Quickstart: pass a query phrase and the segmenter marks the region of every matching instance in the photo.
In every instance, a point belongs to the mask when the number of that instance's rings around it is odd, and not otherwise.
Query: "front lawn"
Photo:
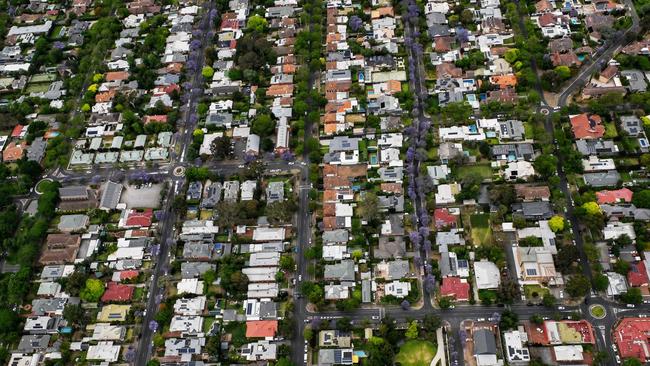
[[[605,129],[604,138],[609,139],[616,138],[618,135],[615,124],[612,122],[608,122],[610,123],[604,123],[605,127]]]
[[[403,366],[429,366],[436,352],[436,348],[434,344],[430,342],[421,340],[410,340],[400,347],[400,351],[395,358],[395,362]]]
[[[492,235],[489,220],[489,214],[475,214],[470,216],[471,234],[472,239],[474,246],[487,245],[492,244]]]
[[[550,293],[549,290],[539,285],[524,285],[524,293],[527,299],[529,300],[533,300],[542,299],[546,294]]]

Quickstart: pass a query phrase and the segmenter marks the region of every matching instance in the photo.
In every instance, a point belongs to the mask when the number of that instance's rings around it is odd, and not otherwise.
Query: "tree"
[[[80,295],[81,299],[87,302],[98,302],[101,298],[105,290],[103,281],[98,279],[88,278],[85,282],[85,287],[81,290]]]
[[[609,283],[608,277],[602,273],[598,273],[594,276],[593,280],[593,284],[592,285],[594,290],[599,292],[606,291],[608,287]]]
[[[563,217],[558,215],[554,215],[549,221],[549,227],[554,233],[560,232],[564,230],[565,222],[564,218]]]
[[[556,73],[560,80],[566,80],[570,78],[571,76],[571,70],[569,67],[565,66],[558,66],[554,68],[555,73]]]
[[[268,27],[268,21],[263,17],[258,15],[254,15],[250,17],[249,18],[247,24],[247,29],[260,33],[264,33],[267,31]]]
[[[622,366],[642,366],[643,364],[639,359],[632,357],[630,358],[623,359]]]
[[[18,315],[13,311],[8,308],[0,307],[0,335],[4,338],[17,332],[19,323],[20,323]]]
[[[78,304],[69,304],[64,307],[63,316],[65,320],[72,324],[78,325],[82,326],[86,324],[87,320],[86,313],[84,309]]]
[[[283,224],[290,223],[293,216],[297,209],[296,203],[292,200],[288,200],[286,201],[279,201],[273,202],[268,204],[266,208],[265,213],[270,223],[274,225],[279,224]]]
[[[270,136],[274,133],[275,129],[275,123],[272,118],[269,114],[259,114],[254,120],[252,124],[251,130],[254,134],[258,135],[262,138]]]
[[[556,298],[550,293],[548,292],[543,296],[542,303],[545,307],[552,308],[555,306],[556,302]]]
[[[218,160],[222,160],[231,156],[232,156],[231,141],[231,137],[223,135],[225,136],[215,138],[210,145],[210,149],[213,157]]]
[[[619,259],[614,263],[613,267],[614,271],[624,276],[628,276],[627,275],[630,270],[630,263],[624,260]]]
[[[510,310],[505,310],[501,315],[501,317],[499,325],[502,330],[506,330],[513,329],[517,328],[518,324],[518,315],[512,311]]]
[[[427,331],[436,331],[442,324],[441,318],[437,316],[432,314],[426,314],[423,319],[422,324],[422,328]]]
[[[584,203],[581,207],[585,210],[588,215],[592,215],[592,216],[601,214],[602,212],[597,202],[588,202]]]
[[[590,291],[591,285],[588,279],[584,275],[580,274],[576,274],[569,279],[566,284],[565,288],[568,294],[573,298],[578,298],[586,295]]]
[[[621,300],[626,303],[629,304],[640,304],[643,300],[642,294],[640,288],[636,287],[630,287],[627,292],[621,294]]]
[[[294,365],[290,359],[286,357],[283,357],[279,359],[278,360],[275,364],[275,366],[294,366]]]
[[[213,68],[209,66],[204,66],[201,71],[202,76],[206,79],[211,79],[213,76],[215,72]]]
[[[649,189],[645,189],[640,191],[633,194],[632,203],[638,208],[650,208],[650,191]]]
[[[359,204],[358,208],[360,216],[365,220],[369,222],[376,221],[379,217],[379,198],[374,193],[370,192],[366,192],[363,199]]]
[[[389,365],[393,363],[394,357],[394,351],[392,346],[390,342],[378,337],[373,337],[369,340],[367,348],[368,356],[364,364],[370,366],[380,366]]]
[[[500,284],[497,290],[497,297],[500,303],[510,304],[520,295],[519,286],[513,281],[509,279],[504,279]]]
[[[557,158],[553,155],[547,154],[543,154],[538,157],[534,160],[533,166],[538,175],[546,179],[552,176],[556,173],[557,167],[557,162],[558,164]]]
[[[411,321],[413,322],[410,322],[408,327],[405,333],[405,337],[408,339],[416,339],[418,336],[419,332],[418,325],[416,321]]]
[[[295,261],[293,257],[289,255],[283,255],[280,259],[280,268],[285,271],[293,271],[293,270],[295,266]]]
[[[438,304],[441,309],[448,309],[450,308],[452,304],[452,300],[451,297],[445,296],[440,298],[439,297]]]

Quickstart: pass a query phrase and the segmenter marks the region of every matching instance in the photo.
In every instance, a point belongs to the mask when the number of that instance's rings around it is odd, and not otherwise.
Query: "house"
[[[406,254],[406,244],[401,236],[380,236],[378,246],[373,252],[373,257],[380,259],[403,258]],[[330,246],[324,246],[323,249],[324,250]]]
[[[244,181],[241,185],[241,201],[249,201],[254,199],[255,193],[257,186],[257,181],[253,180],[246,180],[248,181]]]
[[[193,181],[189,183],[186,194],[186,200],[191,201],[198,201],[201,197],[201,196],[203,189],[203,184],[199,181]]]
[[[505,144],[493,145],[491,148],[491,152],[493,159],[500,160],[510,161],[519,160],[524,160],[529,161],[534,159],[534,155],[535,153],[532,144],[526,143],[521,143],[517,144]]]
[[[625,222],[627,223],[616,221],[609,221],[603,229],[603,239],[608,240],[612,239],[614,240],[626,234],[632,240],[636,239],[636,235],[634,229],[633,223]]]
[[[616,272],[606,272],[605,274],[608,279],[608,286],[606,292],[608,296],[618,296],[623,293],[627,292],[628,286],[627,288],[626,277]]]
[[[503,346],[507,360],[510,365],[527,365],[531,358],[529,350],[525,345],[528,340],[527,333],[520,326],[519,329],[508,331],[503,333]]]
[[[325,265],[324,274],[324,280],[355,281],[355,274],[356,270],[354,260],[344,260],[340,262],[335,264],[329,264]]]
[[[437,204],[442,205],[455,203],[455,195],[461,192],[461,186],[457,183],[452,183],[450,184],[442,184],[437,186],[437,193],[435,193],[435,200]]]
[[[27,147],[27,160],[34,161],[40,163],[45,155],[47,145],[47,141],[42,137],[36,137],[32,142],[32,144]]]
[[[514,161],[508,163],[504,169],[503,174],[504,179],[513,181],[522,179],[525,180],[535,175],[535,171],[533,166],[531,162],[525,161]]]
[[[632,199],[633,193],[630,189],[626,188],[623,188],[615,190],[603,190],[596,192],[596,196],[598,204],[613,204],[621,202],[629,203]]]
[[[603,171],[616,170],[616,166],[613,159],[609,158],[600,158],[596,156],[592,155],[587,158],[588,159],[583,159],[582,163],[584,172],[592,172]]]
[[[650,319],[646,318],[632,317],[623,317],[615,327],[612,337],[617,346],[619,355],[621,359],[635,358],[644,363],[650,361],[650,338],[647,337],[650,332]]]
[[[126,305],[111,304],[103,306],[97,316],[97,321],[99,322],[106,323],[123,322],[125,321],[131,307],[131,305]]]
[[[479,261],[474,261],[474,271],[475,275],[476,285],[479,290],[484,289],[495,289],[499,287],[500,281],[500,272],[497,266],[492,262],[485,260]]]
[[[277,344],[265,340],[261,340],[256,342],[252,343],[245,344],[241,349],[241,354],[247,361],[252,362],[274,361],[277,357]]]
[[[112,210],[116,208],[120,200],[123,187],[122,183],[116,183],[108,181],[102,186],[102,192],[100,201],[99,208],[105,210]]]
[[[440,296],[445,297],[450,297],[457,301],[469,301],[469,294],[470,286],[466,279],[462,279],[458,277],[446,277],[442,279],[442,283],[440,289]]]
[[[278,328],[278,320],[259,320],[255,321],[246,321],[246,338],[272,338],[276,335]]]
[[[520,282],[525,280],[528,283],[542,283],[555,284],[562,283],[561,275],[556,270],[552,252],[549,248],[541,247],[514,247],[512,248],[515,259],[516,268]]]
[[[619,153],[619,149],[615,142],[611,140],[593,139],[580,139],[575,142],[578,151],[584,156],[594,155],[603,156],[614,156]]]
[[[350,334],[337,330],[323,330],[319,332],[319,347],[323,348],[332,347],[340,347],[347,348],[351,347],[352,342],[352,338]]]
[[[456,216],[450,213],[448,209],[444,208],[436,208],[434,211],[434,219],[436,227],[439,230],[445,228],[455,228],[457,220]]]
[[[17,144],[13,142],[9,143],[2,153],[4,162],[14,162],[20,160],[23,156],[25,152],[25,145],[21,143]]]
[[[644,135],[644,130],[643,125],[640,119],[632,114],[628,116],[621,116],[620,118],[621,126],[622,130],[626,132],[630,136],[635,137],[640,135]]]
[[[595,139],[602,138],[605,132],[605,128],[599,115],[583,113],[583,114],[569,116],[573,132],[576,139]]]
[[[553,210],[550,202],[546,201],[535,201],[531,202],[527,202],[517,203],[512,204],[512,208],[513,214],[519,215],[528,220],[546,220],[550,219],[553,215]]]
[[[94,360],[109,363],[115,362],[119,359],[121,346],[119,345],[114,345],[112,341],[103,341],[98,343],[95,345],[90,345],[87,350],[86,357],[87,360]]]
[[[637,70],[624,70],[620,72],[621,76],[626,78],[628,82],[628,88],[630,92],[645,92],[647,89],[647,83],[644,75],[641,71]]]
[[[87,215],[76,214],[74,215],[64,215],[60,217],[59,225],[58,223],[57,228],[63,232],[78,232],[87,227],[90,219]]]
[[[331,349],[328,348],[324,349],[320,349],[318,353],[318,365],[321,366],[346,365],[352,365],[354,357],[354,352],[352,348],[342,349]]]
[[[478,329],[474,329],[472,336],[474,347],[474,358],[475,356],[477,366],[489,366],[498,365],[497,359],[496,338],[492,330],[483,328]]]
[[[515,184],[515,192],[518,199],[525,201],[548,201],[550,198],[550,190],[548,186],[532,186],[521,184]]]
[[[121,216],[126,216],[120,219],[120,227],[128,228],[131,227],[149,227],[152,225],[153,215],[153,210],[149,208],[141,210],[132,209],[123,211],[123,215]]]
[[[384,287],[384,295],[389,296],[393,296],[399,299],[403,298],[409,295],[409,293],[411,290],[411,282],[405,282],[394,280],[394,281],[386,283]]]
[[[43,265],[73,263],[76,258],[82,238],[78,235],[72,235],[68,233],[63,233],[61,234],[50,234],[47,236],[43,250],[39,259],[39,263]]]
[[[588,173],[583,175],[584,183],[593,187],[613,187],[617,186],[621,178],[619,173],[615,170],[612,170],[604,172]]]
[[[104,293],[101,298],[102,302],[125,302],[130,301],[133,295],[134,291],[134,286],[126,285],[114,282],[109,282],[107,287]]]

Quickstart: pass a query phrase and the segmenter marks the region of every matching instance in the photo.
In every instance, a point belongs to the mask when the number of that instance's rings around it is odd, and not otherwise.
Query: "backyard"
[[[491,166],[488,164],[478,164],[476,165],[467,165],[461,166],[456,169],[456,175],[459,181],[470,175],[475,174],[480,176],[484,179],[491,179],[493,175]]]
[[[535,300],[543,298],[544,296],[545,295],[549,293],[549,290],[539,285],[524,285],[524,293],[527,299],[530,300]]]
[[[489,219],[489,214],[474,214],[470,216],[471,234],[472,241],[475,246],[492,244],[492,236]]]
[[[429,366],[436,352],[436,348],[434,344],[430,342],[422,340],[410,340],[401,346],[398,354],[396,355],[395,362],[403,366]]]

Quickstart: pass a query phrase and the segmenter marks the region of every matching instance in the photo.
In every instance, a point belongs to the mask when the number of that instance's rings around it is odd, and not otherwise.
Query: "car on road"
[[[378,320],[379,318],[380,317],[375,315],[370,318],[373,320]]]
[[[561,310],[565,310],[565,307],[563,306],[558,306],[558,308],[556,309]]]
[[[627,308],[635,308],[635,305],[633,304],[627,304]]]
[[[302,275],[299,275],[298,278],[298,282],[301,282],[302,280]]]

